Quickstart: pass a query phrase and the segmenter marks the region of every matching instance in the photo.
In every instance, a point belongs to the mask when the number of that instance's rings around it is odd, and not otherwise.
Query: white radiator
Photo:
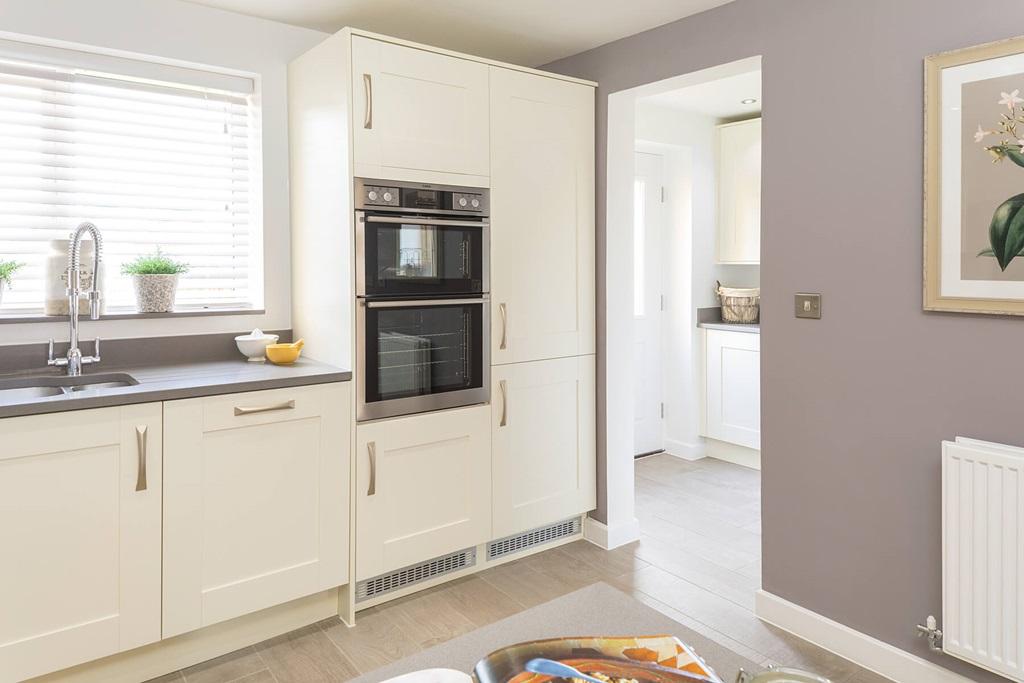
[[[942,478],[943,482],[943,599],[942,640],[944,652],[1017,681],[1024,681],[1024,524],[1024,449],[957,437],[956,442],[943,442]]]

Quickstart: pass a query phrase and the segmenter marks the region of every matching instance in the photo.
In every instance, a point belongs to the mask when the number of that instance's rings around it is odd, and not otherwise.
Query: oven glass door
[[[486,398],[489,344],[484,336],[489,327],[486,299],[475,299],[408,301],[361,301],[360,306],[361,327],[364,335],[364,364],[361,418],[366,419],[483,402]]]
[[[361,235],[359,260],[360,266],[358,294],[364,296],[425,296],[478,294],[486,292],[488,288],[485,255],[489,248],[487,241],[487,222],[481,221],[445,219],[430,217],[403,217],[366,214],[360,220]]]

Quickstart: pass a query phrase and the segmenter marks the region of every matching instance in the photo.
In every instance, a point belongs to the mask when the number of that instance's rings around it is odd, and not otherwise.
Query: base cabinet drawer
[[[591,510],[596,506],[596,411],[595,356],[583,356],[492,367],[493,407],[492,411],[493,447],[493,538],[500,538]]]
[[[160,568],[162,444],[160,403],[2,419],[0,425],[0,554],[6,559],[0,563],[0,681],[5,683],[22,680],[155,642],[161,638]]]
[[[476,406],[357,425],[356,442],[356,580],[363,580],[446,553],[459,550],[485,542],[490,539],[490,406]]]
[[[349,488],[351,399],[349,383],[335,383],[168,402],[163,405],[166,440],[164,514],[163,634],[165,638],[348,583]]]

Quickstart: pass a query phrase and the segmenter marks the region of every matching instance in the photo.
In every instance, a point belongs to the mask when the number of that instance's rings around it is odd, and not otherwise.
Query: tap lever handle
[[[48,342],[48,364],[53,364],[54,360],[54,339],[50,338]]]
[[[94,350],[93,357],[96,362],[100,362],[100,338],[96,337],[94,341]]]

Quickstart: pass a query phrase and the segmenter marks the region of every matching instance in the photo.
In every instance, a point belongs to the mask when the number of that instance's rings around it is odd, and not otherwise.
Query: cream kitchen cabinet
[[[160,403],[0,419],[3,446],[0,450],[0,546],[4,558],[0,568],[0,682],[17,681],[151,643],[160,639],[162,439]]]
[[[595,353],[594,87],[502,68],[491,68],[491,216],[492,364],[501,364]]]
[[[705,334],[706,363],[705,368],[706,392],[705,417],[705,436],[754,449],[760,449],[760,334],[711,329],[706,329]]]
[[[718,225],[717,258],[719,263],[738,264],[758,264],[760,260],[761,166],[761,118],[721,125],[718,129]]]
[[[164,407],[165,435],[163,583],[163,637],[169,637],[347,583],[348,567],[351,396],[349,383],[326,384],[165,402]]]
[[[461,550],[489,540],[491,527],[490,493],[491,471],[490,434],[490,406],[464,408],[360,424],[356,433],[356,580],[360,581],[450,552]]]
[[[493,395],[492,422],[493,473],[492,495],[493,505],[492,537],[500,538],[589,511],[596,506],[596,410],[595,355],[584,356],[498,366],[492,368]]]
[[[486,185],[489,173],[488,68],[485,64],[359,35],[352,35],[351,74],[355,176],[470,185]]]

